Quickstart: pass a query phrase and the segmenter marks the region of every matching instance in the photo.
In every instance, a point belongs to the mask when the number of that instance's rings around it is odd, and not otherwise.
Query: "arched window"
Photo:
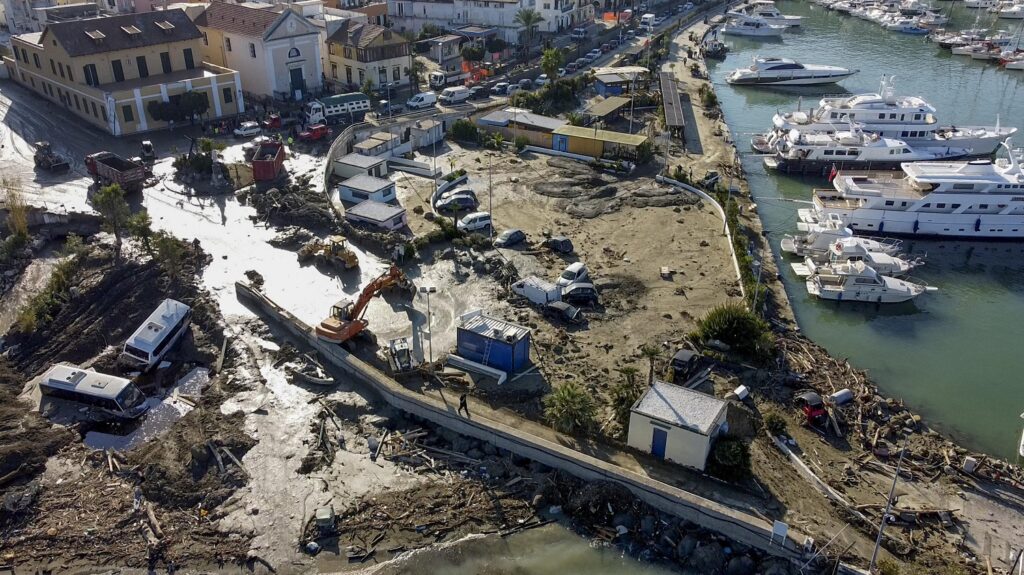
[[[294,47],[289,50],[287,57],[290,58],[296,58],[300,56],[300,51],[296,48]]]

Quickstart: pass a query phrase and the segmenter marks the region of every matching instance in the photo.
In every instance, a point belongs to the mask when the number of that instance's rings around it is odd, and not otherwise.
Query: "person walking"
[[[464,413],[467,418],[469,417],[468,405],[467,400],[467,394],[460,394],[459,401],[459,405],[457,413]]]

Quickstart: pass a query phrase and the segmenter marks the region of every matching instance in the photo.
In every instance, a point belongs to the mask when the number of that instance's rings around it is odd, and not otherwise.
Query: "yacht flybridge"
[[[722,33],[732,35],[762,37],[780,37],[786,26],[770,24],[763,18],[752,17],[742,13],[736,12],[727,12],[726,15],[728,19],[722,29]]]
[[[773,132],[788,132],[795,129],[805,132],[834,132],[842,130],[853,121],[862,131],[876,134],[884,138],[896,138],[913,147],[949,146],[955,148],[970,148],[970,156],[986,156],[995,153],[1001,142],[1015,133],[1017,128],[1000,126],[998,120],[995,126],[943,126],[938,123],[935,108],[922,98],[914,96],[896,96],[891,77],[883,77],[880,92],[822,98],[817,108],[776,114],[773,118]],[[772,134],[770,133],[755,138],[755,144]],[[764,153],[768,150],[757,149]]]
[[[838,240],[831,245],[827,253],[827,257],[819,255],[815,256],[808,255],[802,263],[792,263],[791,267],[798,276],[805,277],[813,275],[825,267],[858,262],[863,262],[882,275],[897,277],[906,275],[913,269],[923,263],[920,259],[909,260],[894,254],[870,250],[861,238],[849,237]]]
[[[726,79],[729,84],[744,85],[775,85],[798,86],[833,83],[857,73],[857,71],[835,66],[808,64],[803,64],[787,58],[769,57],[755,57],[751,67],[735,69]]]
[[[1009,157],[991,161],[905,163],[902,167],[905,175],[866,173],[839,173],[833,180],[833,189],[815,190],[812,198],[813,208],[798,211],[803,222],[841,222],[857,233],[980,238],[1024,239],[1024,176],[1019,159],[1011,149],[1010,142],[1005,142]]]
[[[802,17],[786,15],[782,14],[777,8],[773,0],[755,0],[747,5],[740,8],[736,11],[752,17],[764,19],[768,24],[785,26],[786,27],[795,27],[801,25]]]

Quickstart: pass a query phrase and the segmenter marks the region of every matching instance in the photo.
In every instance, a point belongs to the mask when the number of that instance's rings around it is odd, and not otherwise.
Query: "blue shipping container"
[[[511,373],[523,369],[529,362],[529,352],[530,332],[527,328],[482,315],[470,319],[457,329],[457,354],[463,358]]]

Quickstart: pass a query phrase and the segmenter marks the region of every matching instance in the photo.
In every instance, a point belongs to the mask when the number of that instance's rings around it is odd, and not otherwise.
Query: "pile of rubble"
[[[328,197],[323,191],[315,190],[310,184],[310,175],[300,176],[280,187],[261,191],[253,187],[245,189],[238,194],[239,200],[246,202],[256,209],[257,214],[253,219],[277,226],[300,226],[308,228],[318,228],[331,229],[335,223],[335,216]]]

